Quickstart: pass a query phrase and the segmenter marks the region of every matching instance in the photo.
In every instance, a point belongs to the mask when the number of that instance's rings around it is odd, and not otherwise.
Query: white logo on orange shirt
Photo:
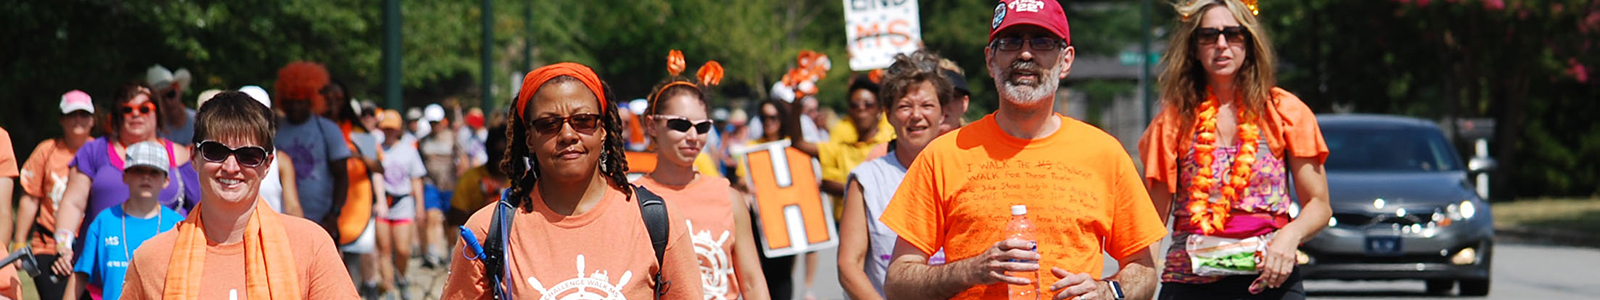
[[[713,239],[710,230],[703,230],[696,232],[691,221],[686,220],[692,239],[695,251],[701,262],[700,269],[706,300],[726,300],[725,296],[732,286],[733,264],[723,247],[729,239],[730,232],[724,230],[719,238]]]
[[[52,201],[51,207],[58,210],[60,199],[62,199],[67,188],[67,184],[68,178],[64,175],[59,175],[52,172],[50,175],[54,183],[49,194]]]
[[[597,270],[587,277],[582,273],[586,270],[584,256],[580,254],[575,258],[578,271],[577,277],[563,281],[548,288],[544,287],[541,282],[534,277],[527,277],[528,284],[541,294],[540,300],[627,300],[621,290],[632,277],[631,271],[625,271],[614,286],[610,281],[608,272]]]
[[[1010,8],[1015,11],[1026,12],[1038,12],[1045,4],[1038,0],[1019,0],[1010,3]]]

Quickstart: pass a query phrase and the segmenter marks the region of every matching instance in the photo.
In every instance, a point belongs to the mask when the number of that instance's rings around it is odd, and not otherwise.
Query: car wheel
[[[1464,296],[1485,296],[1489,293],[1490,285],[1490,280],[1486,278],[1482,279],[1464,279],[1460,281],[1460,294]]]
[[[1450,279],[1430,279],[1426,281],[1426,293],[1433,295],[1444,295],[1449,293],[1455,286],[1455,281]]]

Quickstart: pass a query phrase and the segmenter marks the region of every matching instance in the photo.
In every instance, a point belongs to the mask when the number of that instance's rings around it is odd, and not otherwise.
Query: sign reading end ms
[[[917,0],[843,0],[845,11],[848,50],[850,55],[849,64],[853,71],[862,71],[885,68],[891,65],[896,54],[910,53],[919,49],[922,44]]]

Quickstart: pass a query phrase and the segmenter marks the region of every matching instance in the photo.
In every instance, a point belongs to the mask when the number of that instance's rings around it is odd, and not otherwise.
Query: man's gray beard
[[[1053,97],[1059,86],[1059,75],[1063,66],[1058,64],[1057,66],[1038,76],[1039,83],[1037,87],[1029,86],[1018,83],[1008,79],[1002,81],[1002,87],[1000,91],[1002,98],[1005,102],[1021,105],[1032,105],[1045,100],[1053,100]]]

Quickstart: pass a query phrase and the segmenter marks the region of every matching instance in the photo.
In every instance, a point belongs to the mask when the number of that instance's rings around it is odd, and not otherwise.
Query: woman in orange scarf
[[[702,299],[699,263],[681,210],[673,209],[671,198],[666,200],[670,226],[659,262],[638,199],[626,177],[628,168],[624,153],[621,120],[604,83],[589,67],[574,63],[559,63],[535,69],[526,76],[507,125],[507,154],[500,164],[512,183],[508,199],[515,208],[509,225],[505,223],[503,261],[496,262],[464,252],[462,247],[453,247],[449,276],[441,299],[490,299],[502,287],[511,299],[562,298],[603,299]],[[498,205],[491,205],[475,212],[464,226],[480,241],[486,240]],[[504,266],[502,274],[486,274],[486,262]],[[504,286],[493,286],[496,277]]]
[[[357,295],[331,238],[316,224],[304,219],[289,217],[265,208],[258,196],[260,181],[270,163],[275,127],[270,110],[243,93],[231,91],[219,94],[197,112],[193,161],[199,170],[202,205],[174,230],[158,234],[135,252],[124,287],[123,299],[356,299]]]
[[[1190,0],[1176,5],[1182,19],[1176,26],[1163,61],[1169,62],[1160,76],[1164,104],[1138,144],[1145,167],[1146,186],[1162,221],[1169,212],[1176,215],[1171,247],[1167,250],[1160,299],[1305,299],[1299,273],[1295,272],[1297,248],[1324,228],[1331,216],[1324,165],[1328,151],[1310,109],[1291,93],[1275,87],[1272,45],[1256,16],[1255,1],[1225,0]],[[1256,251],[1221,252],[1214,249],[1252,249]],[[1301,207],[1295,216],[1291,207],[1296,203]],[[1298,192],[1298,204],[1289,194]]]

